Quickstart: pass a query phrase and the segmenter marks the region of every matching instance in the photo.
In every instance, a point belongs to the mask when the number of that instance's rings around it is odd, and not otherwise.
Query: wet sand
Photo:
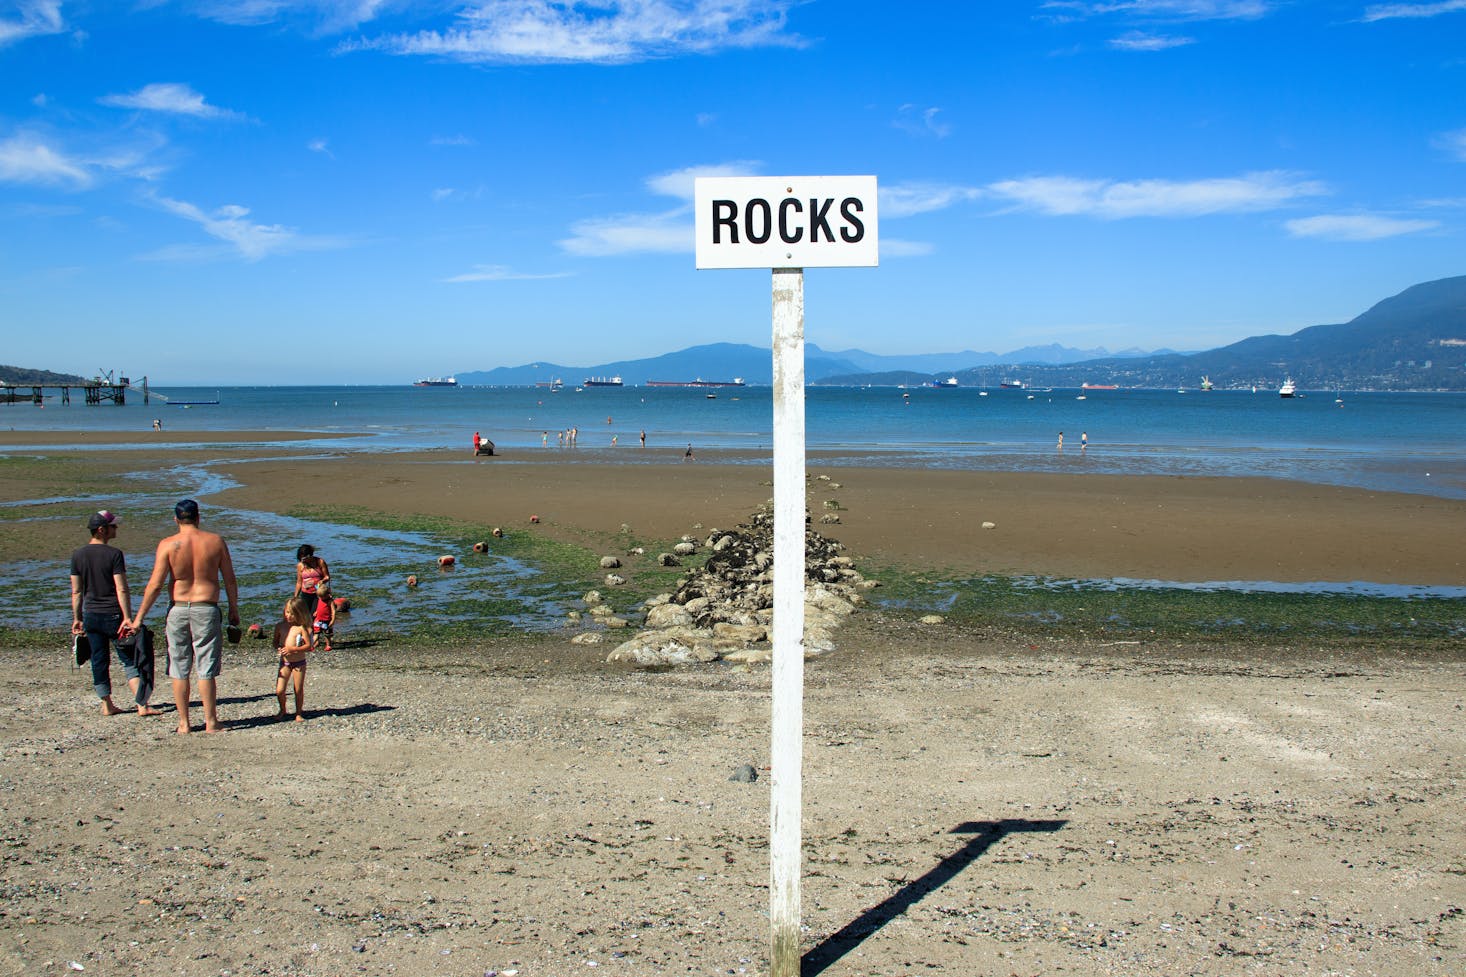
[[[671,671],[634,671],[553,635],[432,649],[367,641],[311,659],[306,723],[275,723],[271,652],[251,642],[230,650],[220,688],[225,735],[176,737],[166,686],[155,698],[165,716],[101,718],[86,674],[68,669],[63,647],[0,649],[0,815],[6,827],[0,974],[87,973],[508,975],[767,973],[769,669],[721,663]],[[837,651],[806,664],[803,909],[806,972],[832,977],[943,974],[1457,975],[1466,949],[1464,655],[1382,649],[1066,641],[1046,644],[911,625],[867,611],[839,630]],[[1258,480],[1052,476],[823,468],[811,461],[811,512],[842,517],[823,529],[862,559],[975,569],[1177,579],[1349,579],[1460,586],[1463,503]],[[602,455],[532,462],[434,454],[228,460],[223,467],[244,486],[204,500],[208,506],[285,510],[303,501],[442,515],[538,530],[585,542],[615,534],[623,522],[658,537],[739,521],[772,493],[762,464],[608,464]],[[115,462],[69,451],[44,488],[83,484]],[[0,498],[36,498],[33,477],[0,469]],[[57,524],[29,538],[32,546],[75,546],[76,528]],[[128,452],[126,471],[167,467],[176,453]],[[728,780],[745,762],[762,772],[753,785]]]

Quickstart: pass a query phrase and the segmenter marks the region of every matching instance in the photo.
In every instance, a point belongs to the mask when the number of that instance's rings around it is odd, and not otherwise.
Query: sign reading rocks
[[[689,570],[675,592],[648,599],[645,629],[613,650],[606,660],[647,665],[718,661],[767,662],[772,658],[768,630],[773,618],[773,515],[767,508],[754,514],[751,523],[730,531],[712,530],[704,543],[712,552],[703,568]],[[844,545],[806,527],[805,542],[806,566],[804,656],[808,658],[834,650],[833,631],[864,601],[863,592],[878,585],[863,578],[843,553]]]

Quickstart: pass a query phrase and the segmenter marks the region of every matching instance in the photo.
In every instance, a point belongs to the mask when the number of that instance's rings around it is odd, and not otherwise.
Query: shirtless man
[[[228,621],[237,628],[239,621],[237,585],[228,546],[219,535],[199,529],[199,506],[194,500],[186,499],[174,506],[178,532],[158,543],[154,567],[133,624],[139,624],[162,592],[165,581],[171,581],[169,591],[170,604],[166,622],[170,676],[179,717],[178,734],[189,734],[190,675],[196,664],[199,673],[198,684],[204,711],[206,733],[222,731],[218,721],[216,680],[222,666],[222,640],[221,615],[218,605],[221,578],[229,602]]]

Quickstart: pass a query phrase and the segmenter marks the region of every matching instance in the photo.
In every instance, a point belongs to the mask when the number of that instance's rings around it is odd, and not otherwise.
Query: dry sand
[[[629,671],[555,639],[527,638],[456,652],[383,646],[315,655],[308,677],[308,723],[275,723],[271,654],[255,644],[232,650],[221,684],[223,736],[173,736],[174,716],[101,718],[85,674],[70,672],[57,648],[0,651],[0,814],[5,822],[0,972],[135,974],[766,974],[768,782],[729,782],[737,765],[768,766],[769,670],[719,664],[669,672]],[[839,631],[839,650],[807,665],[803,907],[807,975],[999,974],[1460,975],[1466,933],[1463,656],[1416,660],[1398,649],[1344,658],[1324,648],[1265,649],[1104,644],[1025,645],[945,628],[918,630],[869,612]],[[825,528],[863,557],[996,570],[1195,579],[1355,579],[1461,586],[1462,503],[1259,481],[1016,476],[870,470],[829,470],[839,489],[814,481],[811,505],[838,497],[842,524]],[[230,464],[245,485],[206,504],[283,509],[305,499],[508,523],[539,513],[545,532],[591,539],[629,522],[645,535],[740,521],[771,493],[760,466],[519,464],[435,456]],[[0,496],[27,497],[0,477]]]

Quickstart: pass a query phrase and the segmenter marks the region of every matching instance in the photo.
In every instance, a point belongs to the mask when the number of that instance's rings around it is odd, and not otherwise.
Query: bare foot
[[[297,713],[294,718],[294,722],[305,722],[305,717],[301,714]]]
[[[109,698],[102,700],[102,714],[105,716],[111,716],[123,713],[125,710],[116,706]]]
[[[139,706],[137,711],[139,716],[158,716],[164,714],[160,711],[149,706]]]
[[[180,735],[186,735],[191,733],[191,730],[187,724],[181,724],[176,728],[176,733]]]
[[[285,708],[281,708],[277,714],[277,718],[287,718],[290,714]]]
[[[221,733],[226,730],[220,725],[216,723],[212,725],[206,724],[205,728],[205,732],[209,734]]]

